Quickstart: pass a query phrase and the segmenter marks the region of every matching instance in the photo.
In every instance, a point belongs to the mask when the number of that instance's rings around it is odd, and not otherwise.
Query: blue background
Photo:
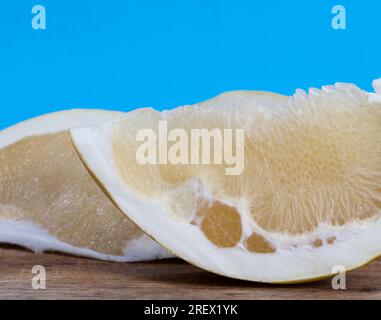
[[[67,108],[81,107],[129,110],[144,106],[152,106],[162,109],[201,101],[226,90],[243,89],[269,90],[291,95],[296,88],[318,87],[339,81],[354,82],[365,89],[371,90],[371,80],[381,76],[381,1],[371,0],[198,0],[129,0],[123,1],[101,0],[2,0],[0,22],[0,98],[1,107],[0,128],[39,114]],[[331,28],[332,7],[337,4],[345,5],[347,12],[347,30],[335,30]],[[32,6],[37,4],[45,5],[47,13],[47,30],[32,30]]]

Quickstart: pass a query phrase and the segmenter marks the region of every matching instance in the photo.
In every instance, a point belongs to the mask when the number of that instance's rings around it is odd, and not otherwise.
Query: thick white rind
[[[49,251],[55,251],[107,261],[123,262],[146,261],[157,259],[168,258],[168,254],[156,243],[143,234],[141,238],[134,240],[125,247],[123,255],[118,256],[105,254],[86,248],[76,247],[62,241],[51,235],[40,226],[30,221],[18,220],[6,220],[0,219],[0,242],[3,243],[18,245],[37,253]]]
[[[20,220],[0,219],[0,242],[5,243],[19,245],[35,252],[52,251],[58,251],[80,256],[88,257],[103,260],[122,262],[133,261],[142,261],[174,257],[158,244],[145,235],[128,243],[123,251],[123,255],[107,255],[90,249],[75,247],[59,240],[54,236],[50,234],[40,226],[31,221]],[[91,109],[73,109],[71,110],[61,111],[48,114],[27,120],[0,131],[0,149],[8,146],[26,137],[61,132],[70,128],[94,126],[98,125],[117,118],[123,113],[119,112]]]
[[[66,130],[69,128],[74,128],[90,126],[96,126],[116,118],[123,114],[122,112],[100,110],[96,109],[70,109],[72,110],[67,110],[50,113],[23,121],[0,131],[0,148],[2,148],[18,141],[28,136],[35,136],[45,134],[55,133]]]
[[[344,241],[339,241],[333,245],[326,245],[319,248],[303,247],[287,250],[278,250],[273,254],[266,254],[250,253],[240,248],[221,249],[214,246],[207,240],[198,227],[170,218],[162,210],[159,202],[139,199],[118,176],[112,160],[112,122],[99,127],[69,130],[75,145],[90,170],[94,173],[113,199],[124,212],[128,213],[128,217],[153,238],[180,257],[204,269],[223,275],[239,279],[263,282],[296,282],[321,278],[331,275],[335,266],[342,266],[347,270],[351,270],[365,264],[381,254],[381,219],[369,222],[365,225],[351,226],[350,232]]]

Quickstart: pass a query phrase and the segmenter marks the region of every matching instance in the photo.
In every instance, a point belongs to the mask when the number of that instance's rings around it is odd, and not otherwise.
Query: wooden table
[[[0,250],[0,299],[82,299],[86,298],[103,299],[295,299],[381,299],[381,260],[375,261],[359,270],[347,274],[347,290],[333,290],[329,279],[323,281],[307,284],[282,286],[278,285],[269,285],[235,280],[212,274],[184,262],[179,259],[171,259],[153,262],[137,263],[112,263],[51,253],[43,254],[35,254],[19,248],[2,246]],[[31,269],[35,265],[43,265],[46,270],[46,290],[36,290],[32,289],[31,281],[34,276]]]

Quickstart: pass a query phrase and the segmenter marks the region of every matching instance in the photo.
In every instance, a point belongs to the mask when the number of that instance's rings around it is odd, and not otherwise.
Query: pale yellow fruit
[[[93,179],[79,158],[73,146],[67,128],[95,125],[118,118],[121,113],[98,110],[70,110],[45,115],[21,123],[0,132],[0,242],[20,245],[35,251],[58,251],[107,260],[123,261],[147,260],[169,256],[167,252],[149,238],[124,215],[120,211],[103,192]]]
[[[291,98],[273,94],[242,91],[227,93],[198,105],[186,106],[161,113],[151,109],[137,110],[97,128],[73,129],[71,134],[76,147],[84,161],[122,211],[148,234],[180,257],[204,269],[234,278],[265,282],[300,282],[329,276],[341,266],[348,270],[361,266],[381,254],[381,105],[378,93],[370,94],[351,84],[338,84],[321,89],[310,89],[308,94],[299,90]],[[159,121],[167,120],[168,130],[183,128],[190,137],[193,129],[244,129],[244,169],[240,175],[226,175],[228,164],[192,164],[190,153],[187,164],[141,164],[137,162],[137,152],[142,143],[136,139],[140,130],[148,128],[158,135]],[[168,141],[168,150],[179,141]],[[211,149],[211,157],[216,156],[216,149]],[[190,140],[182,140],[184,144],[190,145]]]

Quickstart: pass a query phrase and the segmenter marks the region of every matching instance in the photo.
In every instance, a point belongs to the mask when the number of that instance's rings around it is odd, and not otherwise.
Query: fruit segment
[[[380,218],[381,198],[381,105],[373,94],[368,93],[351,84],[337,84],[306,92],[298,90],[291,98],[271,93],[243,91],[227,93],[197,105],[185,106],[161,113],[152,109],[139,109],[100,127],[71,130],[73,141],[83,160],[123,212],[146,232],[177,255],[205,269],[235,278],[267,282],[287,282],[304,281],[329,276],[338,264],[349,270],[361,266],[381,253],[381,222]]]
[[[145,260],[168,256],[167,252],[147,237],[115,206],[98,186],[82,163],[70,139],[68,127],[95,125],[119,117],[119,112],[72,110],[47,115],[30,120],[5,130],[0,135],[0,228],[1,232],[0,241],[24,246],[35,251],[53,250],[107,260],[124,261]]]

